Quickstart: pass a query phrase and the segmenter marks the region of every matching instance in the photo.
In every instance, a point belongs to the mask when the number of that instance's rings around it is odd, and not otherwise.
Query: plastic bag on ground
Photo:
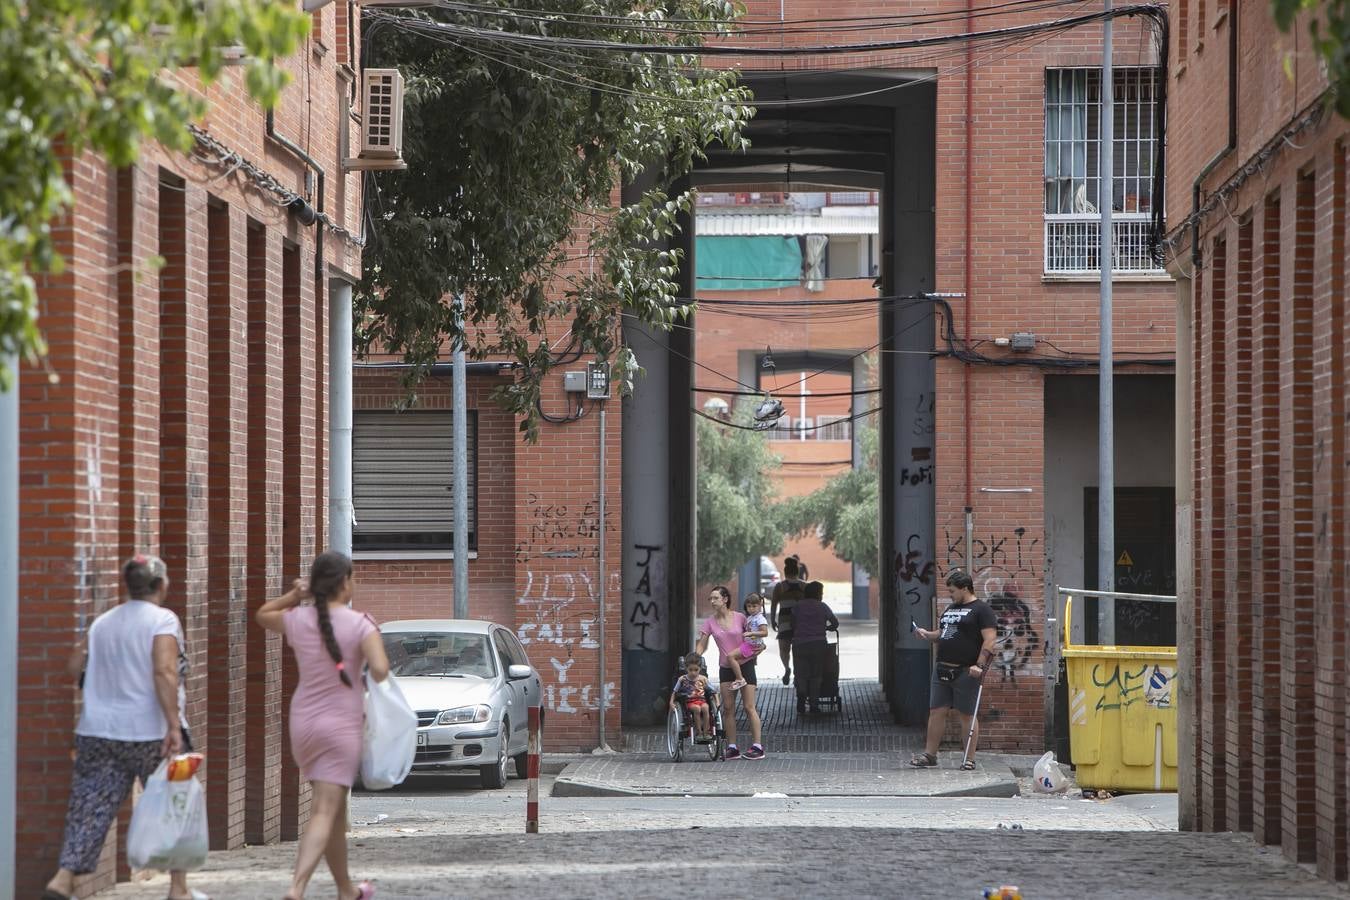
[[[1037,790],[1047,793],[1057,793],[1065,789],[1067,785],[1067,779],[1055,761],[1054,753],[1049,751],[1040,757],[1034,766],[1033,771],[1034,780]]]
[[[167,777],[169,761],[165,760],[148,780],[141,798],[134,808],[127,837],[127,863],[133,869],[146,869],[192,871],[205,865],[209,847],[209,839],[204,788],[195,776],[180,781],[169,781]]]
[[[360,773],[362,785],[371,790],[388,789],[402,782],[411,770],[416,750],[417,717],[392,677],[388,677],[382,682],[371,682],[366,698],[364,733]]]

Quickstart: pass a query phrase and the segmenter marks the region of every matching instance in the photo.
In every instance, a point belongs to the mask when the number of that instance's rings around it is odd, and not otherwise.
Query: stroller
[[[672,761],[681,762],[687,745],[693,752],[699,746],[705,746],[709,761],[724,760],[727,743],[720,706],[717,695],[709,684],[705,691],[705,699],[709,706],[711,734],[706,738],[697,737],[693,718],[686,710],[684,702],[677,700],[674,709],[669,710],[667,724],[667,750]],[[700,662],[700,671],[706,676],[707,672],[706,665]],[[682,666],[677,669],[677,678],[685,673]]]
[[[794,680],[797,690],[797,710],[799,714],[804,712],[808,703],[817,710],[829,708],[836,712],[842,711],[842,698],[839,685],[840,665],[840,650],[838,628],[829,628],[826,633],[828,650],[821,659],[820,686],[816,697],[807,697],[809,679],[799,667],[794,674]]]

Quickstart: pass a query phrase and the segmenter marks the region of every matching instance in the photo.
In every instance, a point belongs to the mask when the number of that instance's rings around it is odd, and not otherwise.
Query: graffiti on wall
[[[598,559],[600,529],[598,500],[587,500],[581,503],[549,502],[533,491],[526,498],[527,537],[517,543],[514,556],[516,564],[522,565],[536,559],[567,559],[590,560]],[[608,535],[617,531],[613,519],[606,521],[605,530]]]
[[[987,601],[996,614],[998,626],[994,665],[1004,682],[1016,681],[1018,674],[1040,675],[1039,665],[1034,664],[1043,645],[1031,608],[1025,600],[1029,595],[1026,587],[1040,585],[1040,538],[1027,538],[1027,528],[1017,527],[1006,533],[987,532],[971,540],[971,556],[976,595]],[[956,569],[964,569],[966,561],[965,529],[945,528],[946,549],[942,578]]]
[[[623,646],[625,650],[663,651],[668,647],[667,619],[668,605],[665,558],[664,549],[658,545],[635,544],[635,562],[638,578],[633,590],[625,596],[623,610]]]

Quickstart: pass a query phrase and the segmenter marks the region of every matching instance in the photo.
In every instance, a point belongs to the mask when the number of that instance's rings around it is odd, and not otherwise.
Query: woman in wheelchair
[[[685,659],[685,673],[676,680],[670,702],[670,708],[674,711],[676,702],[680,702],[694,723],[698,737],[705,738],[709,736],[711,729],[711,718],[707,695],[708,687],[707,677],[702,673],[702,660],[698,655],[692,654]]]

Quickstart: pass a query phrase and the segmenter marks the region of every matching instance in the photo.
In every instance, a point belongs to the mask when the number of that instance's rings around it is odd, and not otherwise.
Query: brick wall
[[[1195,644],[1201,664],[1194,746],[1179,748],[1196,759],[1195,811],[1183,827],[1246,831],[1333,880],[1347,877],[1345,614],[1346,331],[1345,327],[1347,122],[1331,117],[1308,121],[1289,141],[1278,135],[1312,107],[1325,84],[1299,22],[1297,35],[1278,34],[1262,4],[1239,4],[1239,84],[1262,86],[1240,92],[1237,144],[1203,184],[1203,198],[1221,192],[1222,202],[1199,218],[1200,265],[1191,273],[1190,232],[1177,231],[1172,268],[1193,278],[1196,352],[1191,378],[1197,396],[1195,482],[1199,514],[1193,558],[1196,614]],[[1209,8],[1192,0],[1176,11],[1188,28],[1173,31],[1173,53],[1181,62],[1171,84],[1169,182],[1188,185],[1219,149],[1227,127],[1226,92],[1229,7]],[[1190,212],[1190,198],[1174,188],[1169,205],[1174,225]],[[1258,158],[1260,177],[1246,179],[1237,173]],[[1281,75],[1286,58],[1294,78]]]
[[[79,691],[62,670],[80,628],[121,599],[120,562],[136,551],[160,553],[170,568],[170,606],[183,618],[190,662],[187,714],[196,744],[209,755],[205,774],[213,848],[235,847],[294,834],[305,817],[304,798],[284,747],[281,642],[254,626],[249,613],[301,571],[324,542],[326,494],[319,472],[326,446],[322,297],[315,289],[315,237],[238,173],[221,178],[221,170],[149,145],[136,165],[118,172],[92,156],[67,161],[75,203],[55,232],[67,269],[39,284],[42,323],[51,351],[43,370],[24,369],[21,383],[20,716],[26,727],[19,758],[19,863],[13,879],[16,895],[32,896],[55,870],[68,792]],[[340,172],[337,128],[350,78],[332,55],[307,46],[289,63],[298,75],[276,114],[277,130],[307,147],[327,168],[325,211],[352,229],[359,226],[360,179]],[[207,132],[296,191],[309,194],[304,167],[266,140],[263,116],[244,96],[240,70],[228,70],[208,93]],[[121,842],[127,821],[126,810],[109,838],[99,870],[78,884],[82,896],[127,876]],[[359,272],[360,248],[334,236],[324,244],[329,272]],[[283,243],[291,249],[296,290],[283,311]],[[333,41],[333,6],[320,14]],[[283,332],[290,336],[291,362],[283,361]],[[297,473],[282,496],[287,464]],[[166,261],[159,272],[149,262],[157,255]]]

